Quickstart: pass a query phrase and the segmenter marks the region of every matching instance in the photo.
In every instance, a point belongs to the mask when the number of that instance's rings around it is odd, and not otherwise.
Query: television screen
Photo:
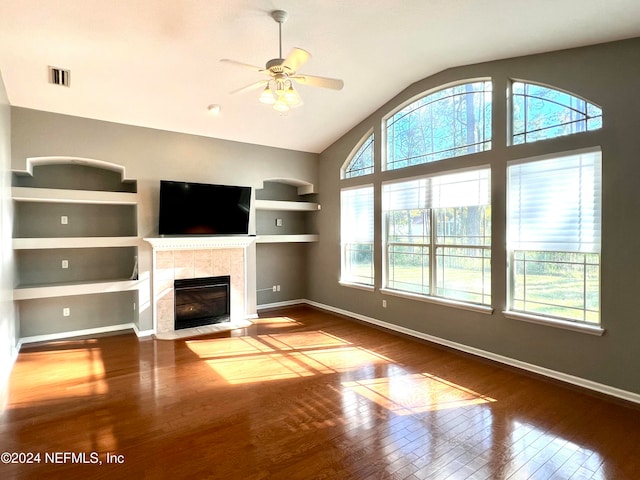
[[[159,235],[215,235],[248,234],[248,228],[250,209],[251,187],[205,184],[162,180],[160,184]]]

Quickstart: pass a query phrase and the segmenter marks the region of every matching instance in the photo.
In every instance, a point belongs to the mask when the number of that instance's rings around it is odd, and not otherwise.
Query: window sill
[[[555,327],[592,335],[601,336],[604,334],[605,330],[598,326],[558,319],[512,311],[502,311],[506,318],[537,324]]]
[[[342,286],[354,288],[372,292],[376,289],[373,285],[369,285],[356,283],[340,280],[339,283]]]
[[[453,307],[485,314],[491,315],[494,311],[493,307],[482,305],[469,303],[424,295],[413,294],[396,290],[388,289],[383,288],[379,290],[384,294],[430,303]]]

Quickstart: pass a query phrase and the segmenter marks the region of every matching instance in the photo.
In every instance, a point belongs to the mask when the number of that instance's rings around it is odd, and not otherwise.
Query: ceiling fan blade
[[[257,71],[261,72],[264,71],[264,68],[245,63],[229,59],[221,59],[220,62],[236,66],[238,66],[251,69]]]
[[[337,90],[341,90],[343,88],[344,84],[343,80],[309,75],[296,75],[290,77],[300,84]]]
[[[289,54],[282,64],[282,66],[287,68],[292,72],[296,72],[299,68],[311,58],[311,54],[305,50],[298,48],[294,48]]]
[[[270,80],[261,80],[263,81],[256,82],[241,88],[235,90],[230,92],[230,94],[235,94],[253,90],[257,89],[266,85],[269,81]]]

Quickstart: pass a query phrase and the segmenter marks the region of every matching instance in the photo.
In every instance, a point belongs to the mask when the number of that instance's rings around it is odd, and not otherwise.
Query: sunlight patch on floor
[[[190,340],[186,342],[189,349],[201,358],[223,358],[272,352],[274,350],[264,343],[253,337],[248,337],[234,337],[217,339],[199,340]]]
[[[67,348],[60,344],[56,349],[30,352],[27,350],[20,353],[19,360],[14,367],[12,391],[24,392],[20,397],[12,396],[9,401],[12,407],[16,407],[19,403],[30,404],[46,401],[50,402],[71,397],[86,397],[108,393],[108,385],[105,379],[105,370],[100,349],[94,346],[95,340],[84,340],[81,345],[71,345]]]
[[[293,326],[300,326],[304,324],[285,316],[280,316],[278,317],[261,317],[251,320],[254,325],[267,325],[271,328],[289,328]]]
[[[497,400],[482,395],[464,387],[427,373],[404,375],[344,382],[342,386],[356,393],[399,415],[404,415],[455,408],[488,403]]]
[[[369,350],[354,346],[347,341],[321,331],[262,335],[255,337],[244,337],[186,341],[188,348],[202,359],[217,373],[231,384],[235,384],[266,381],[342,372],[356,369],[369,365],[390,363],[390,360]]]

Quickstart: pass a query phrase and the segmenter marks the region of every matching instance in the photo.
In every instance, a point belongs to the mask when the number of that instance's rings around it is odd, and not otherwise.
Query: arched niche
[[[37,187],[77,190],[95,190],[136,192],[137,184],[135,180],[127,178],[124,166],[96,159],[76,157],[58,156],[48,156],[44,157],[31,157],[26,160],[26,170],[20,171],[14,171],[14,186]]]
[[[301,180],[290,178],[269,178],[263,180],[261,189],[265,187],[264,183],[278,183],[287,185],[295,187],[298,195],[304,195],[316,193],[316,186],[309,182]]]

